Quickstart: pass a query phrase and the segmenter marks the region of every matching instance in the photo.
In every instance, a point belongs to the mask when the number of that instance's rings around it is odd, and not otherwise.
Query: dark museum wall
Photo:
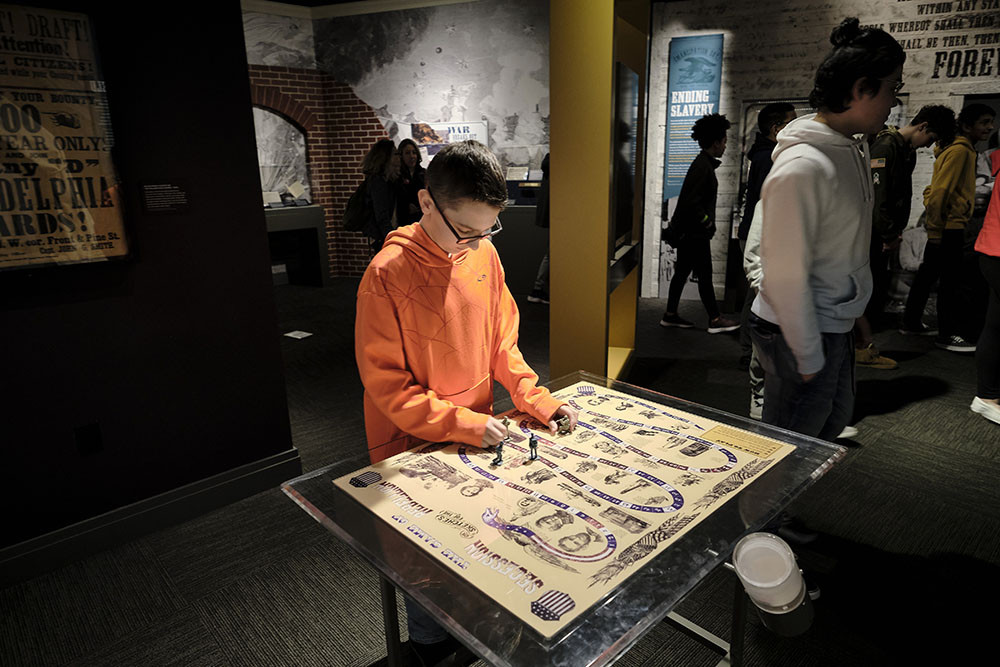
[[[239,2],[224,3],[182,2],[161,6],[150,21],[108,4],[92,10],[116,139],[114,155],[120,177],[132,257],[120,262],[0,272],[0,347],[3,351],[3,401],[0,405],[0,484],[5,514],[3,548],[165,493],[155,506],[211,486],[209,503],[222,504],[276,484],[300,468],[292,445],[255,150],[249,84]],[[139,199],[141,184],[177,184],[188,193],[188,213],[146,214]],[[13,551],[0,550],[0,567],[5,567]],[[194,503],[190,513],[206,512],[205,503]],[[52,3],[45,6],[73,11],[74,7]]]
[[[996,95],[1000,90],[1000,3],[995,0],[958,0],[946,2],[843,0],[825,3],[801,0],[767,4],[731,2],[727,0],[685,0],[654,4],[651,43],[651,64],[645,209],[642,296],[656,296],[664,290],[670,274],[662,270],[669,250],[658,242],[663,179],[670,39],[686,35],[724,34],[720,109],[733,123],[728,148],[718,171],[717,233],[713,242],[714,276],[717,294],[721,296],[731,222],[738,224],[736,216],[742,147],[736,140],[754,133],[742,120],[747,104],[765,100],[805,100],[810,92],[816,68],[830,47],[829,32],[846,17],[857,16],[863,25],[875,25],[890,33],[902,44],[908,56],[903,73],[902,107],[894,110],[905,124],[925,104],[943,104],[958,110],[967,102],[968,95]],[[913,179],[912,225],[923,211],[922,190],[930,179],[933,162],[932,149],[920,149]]]
[[[549,144],[548,2],[485,0],[476,2],[313,20],[300,8],[275,6],[273,10],[300,13],[292,17],[246,10],[243,15],[247,57],[254,86],[270,88],[316,113],[317,124],[307,132],[307,159],[315,201],[325,208],[331,275],[361,276],[371,255],[361,234],[343,230],[340,220],[346,201],[362,179],[358,165],[375,139],[388,136],[398,141],[407,136],[409,122],[487,121],[490,145],[504,164],[539,168]],[[296,121],[293,114],[262,104],[266,107]]]

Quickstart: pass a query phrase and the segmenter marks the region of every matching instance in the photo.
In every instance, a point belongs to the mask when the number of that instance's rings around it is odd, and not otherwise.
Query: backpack
[[[342,220],[345,230],[358,232],[374,228],[375,220],[373,207],[368,194],[367,179],[361,183],[350,197],[346,206]]]

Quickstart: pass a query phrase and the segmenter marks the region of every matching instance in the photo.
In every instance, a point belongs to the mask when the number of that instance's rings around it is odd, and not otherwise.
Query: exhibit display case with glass
[[[517,410],[507,410],[509,436],[500,452],[452,443],[427,443],[374,465],[364,456],[336,463],[284,484],[285,493],[374,567],[382,576],[389,662],[400,657],[392,585],[417,602],[472,651],[494,665],[526,666],[543,664],[571,667],[612,664],[654,625],[666,619],[684,627],[672,610],[706,575],[725,561],[740,538],[763,527],[845,454],[841,447],[602,377],[578,372],[548,384],[553,394],[577,408],[581,419],[572,433],[551,434],[547,427]]]

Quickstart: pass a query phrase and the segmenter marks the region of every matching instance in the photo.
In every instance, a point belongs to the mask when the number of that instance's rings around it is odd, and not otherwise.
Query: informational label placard
[[[111,156],[113,138],[105,89],[97,59],[90,20],[83,14],[0,4],[0,269],[43,265],[100,261],[125,255],[128,251],[118,193],[118,181]]]
[[[189,202],[187,193],[184,187],[175,183],[158,183],[154,184],[143,184],[141,190],[144,210],[148,213],[185,213],[189,211]]]
[[[465,445],[435,444],[401,454],[333,481],[371,511],[543,635],[552,636],[759,477],[793,450],[794,446],[599,386],[579,383],[554,394],[578,409],[581,418],[574,432],[553,437],[545,426],[522,412],[509,412],[509,437],[500,454]]]
[[[690,136],[695,121],[707,114],[718,113],[719,109],[723,46],[723,34],[673,38],[670,42],[669,61],[665,160],[663,198],[667,200],[678,196],[688,168],[700,151],[700,147]]]
[[[488,124],[484,121],[467,122],[460,121],[458,122],[430,123],[414,123],[410,125],[410,135],[419,148],[425,158],[432,157],[445,145],[462,141],[474,140],[488,146]]]

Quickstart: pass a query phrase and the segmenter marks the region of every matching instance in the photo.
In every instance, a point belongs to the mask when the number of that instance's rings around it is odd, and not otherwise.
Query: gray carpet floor
[[[936,650],[948,651],[947,665],[967,664],[986,655],[996,617],[979,609],[997,598],[1000,576],[1000,506],[995,478],[1000,452],[1000,429],[967,410],[976,386],[973,357],[936,350],[929,339],[908,338],[887,330],[876,337],[884,352],[902,362],[896,371],[859,370],[856,421],[860,433],[846,458],[795,503],[793,511],[821,535],[798,555],[823,588],[812,629],[800,637],[785,640],[770,633],[753,616],[747,631],[748,666],[929,664]],[[275,488],[0,591],[0,665],[248,665],[355,666],[375,662],[384,651],[376,580],[370,568]],[[331,288],[278,287],[276,297],[282,331],[305,330],[315,334],[301,341],[282,337],[293,437],[307,471],[364,451],[360,382],[353,361],[354,280],[339,280]],[[640,303],[636,358],[628,382],[743,415],[748,403],[745,372],[738,367],[739,345],[735,334],[710,336],[702,330],[665,330],[656,325],[664,302],[652,299]],[[663,624],[644,637],[618,664],[637,667],[716,665],[717,656]],[[682,602],[679,611],[720,636],[728,637],[733,577],[719,569]],[[548,308],[521,300],[521,347],[531,366],[548,379]],[[681,314],[705,326],[699,304],[684,302]]]

